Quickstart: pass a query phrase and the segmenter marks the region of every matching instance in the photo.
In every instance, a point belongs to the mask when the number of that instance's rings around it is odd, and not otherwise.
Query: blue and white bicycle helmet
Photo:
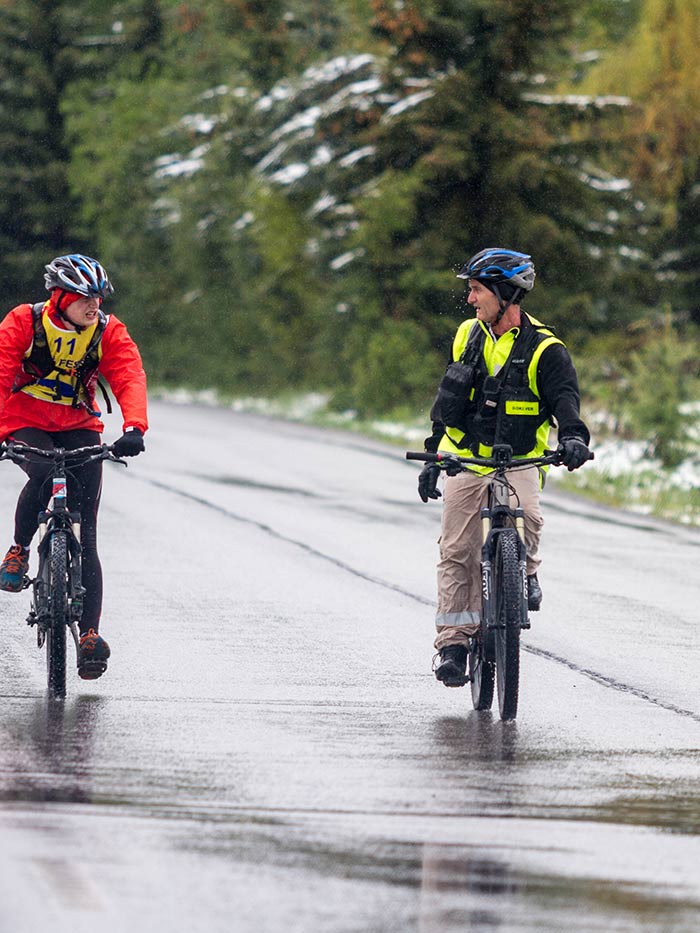
[[[528,254],[501,248],[487,248],[474,255],[462,268],[457,275],[464,280],[473,279],[483,283],[496,295],[501,307],[497,320],[503,316],[511,304],[519,303],[523,295],[533,288],[536,274],[532,260]]]
[[[533,288],[536,274],[530,255],[515,251],[499,248],[487,248],[474,255],[463,267],[458,274],[459,279],[475,279],[483,282],[488,285],[510,284],[526,292]]]
[[[113,293],[114,289],[103,267],[98,261],[81,254],[70,254],[57,257],[45,266],[45,288],[50,291],[56,288],[78,294],[84,297],[98,297],[104,299]]]

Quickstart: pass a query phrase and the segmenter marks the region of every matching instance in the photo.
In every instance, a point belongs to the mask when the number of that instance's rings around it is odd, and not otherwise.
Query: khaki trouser
[[[469,471],[445,479],[441,537],[439,541],[440,559],[437,566],[438,596],[435,648],[439,650],[449,645],[468,644],[468,636],[478,631],[481,608],[481,575],[480,564],[482,541],[480,510],[487,505],[488,477]],[[538,553],[543,521],[539,500],[540,484],[538,467],[531,467],[521,470],[508,471],[508,478],[517,495],[511,495],[511,506],[521,505],[525,511],[525,534],[528,575],[535,573],[541,562]]]

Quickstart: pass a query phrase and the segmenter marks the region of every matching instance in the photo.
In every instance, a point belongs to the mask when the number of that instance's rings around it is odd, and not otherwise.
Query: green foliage
[[[612,288],[600,288],[614,267],[610,229],[639,223],[628,198],[608,190],[593,156],[598,150],[605,153],[611,122],[602,110],[556,102],[539,83],[535,92],[531,86],[539,69],[552,69],[551,88],[563,60],[574,11],[573,3],[515,1],[485,2],[375,0],[375,26],[394,46],[386,78],[396,86],[419,75],[440,75],[429,83],[429,99],[391,120],[384,120],[365,134],[378,146],[380,173],[372,193],[377,195],[377,209],[365,212],[354,241],[366,247],[364,262],[385,299],[388,313],[412,314],[437,336],[440,327],[430,319],[446,315],[454,301],[448,272],[486,244],[501,243],[533,253],[539,273],[536,301],[549,323],[569,327],[568,307],[575,298],[578,308],[577,327],[604,328],[612,318],[628,311]],[[387,219],[380,218],[385,196],[388,202]],[[377,250],[377,231],[384,235]],[[396,205],[395,189],[403,196]],[[444,285],[434,287],[442,274]],[[615,265],[624,265],[616,253]]]
[[[431,399],[435,389],[436,375],[439,371],[439,361],[435,353],[431,352],[425,332],[415,322],[385,320],[370,335],[361,354],[356,356],[352,368],[355,406],[361,416],[370,416],[384,414],[403,407],[412,410],[424,407],[427,399]]]
[[[659,458],[665,466],[677,466],[688,453],[686,444],[689,424],[680,411],[682,404],[700,396],[700,362],[697,355],[697,346],[686,339],[673,328],[670,311],[667,310],[662,322],[651,331],[644,347],[631,355],[623,370],[628,381],[624,408],[635,435],[648,438],[650,453]]]
[[[67,169],[70,156],[66,144],[60,105],[66,87],[80,65],[80,56],[72,41],[68,3],[28,2],[20,1],[12,4],[3,3],[0,9],[0,83],[3,92],[0,113],[0,268],[5,300],[11,306],[27,298],[31,283],[41,283],[40,272],[47,261],[70,243],[80,245],[82,230],[74,221],[76,202],[68,188]]]
[[[633,31],[590,75],[588,82],[593,89],[628,94],[635,100],[636,107],[627,122],[628,148],[619,152],[622,161],[625,157],[631,173],[652,204],[654,221],[646,237],[645,247],[651,257],[661,299],[671,301],[674,309],[687,313],[694,322],[700,323],[700,275],[697,263],[698,208],[697,203],[700,180],[700,73],[697,67],[697,49],[700,42],[700,0],[641,0],[641,8]]]
[[[645,439],[649,455],[658,458],[664,466],[674,467],[683,461],[692,449],[691,439],[695,417],[687,410],[687,403],[700,398],[700,357],[698,353],[698,335],[696,329],[676,326],[668,306],[663,313],[654,318],[645,326],[632,329],[626,334],[619,332],[590,344],[579,368],[579,376],[588,396],[593,395],[592,407],[606,411],[614,436]]]
[[[581,4],[576,19],[576,32],[577,46],[581,51],[584,62],[591,59],[597,61],[601,53],[601,47],[606,48],[619,43],[627,38],[637,21],[643,0],[588,0],[586,4]],[[577,58],[577,70],[581,64],[581,54]]]
[[[336,404],[372,417],[403,406],[428,408],[455,328],[467,310],[454,270],[484,245],[507,244],[533,253],[538,271],[537,287],[526,307],[576,348],[606,345],[600,362],[582,357],[582,383],[592,380],[626,431],[642,431],[669,463],[684,444],[673,412],[695,391],[697,332],[683,322],[700,319],[700,178],[697,121],[698,73],[694,62],[700,1],[642,0],[363,0],[77,0],[59,3],[0,0],[0,159],[0,270],[10,302],[24,299],[50,255],[78,247],[104,260],[117,287],[114,307],[140,343],[152,382],[272,394],[292,387],[330,389]],[[646,332],[642,323],[666,296],[683,331]],[[564,93],[573,88],[633,95],[640,107]],[[604,49],[622,41],[613,64],[590,68],[587,54],[593,41]],[[649,368],[663,392],[647,398]]]

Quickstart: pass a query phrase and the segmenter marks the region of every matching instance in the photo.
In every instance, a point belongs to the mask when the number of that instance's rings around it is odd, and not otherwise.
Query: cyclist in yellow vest
[[[446,451],[463,456],[488,457],[494,444],[511,444],[515,456],[526,458],[540,455],[547,448],[551,426],[556,424],[564,462],[570,471],[581,467],[589,457],[590,433],[580,417],[580,395],[576,371],[565,345],[552,331],[520,308],[523,297],[533,288],[536,273],[530,255],[501,248],[489,248],[476,253],[457,274],[468,283],[467,301],[477,316],[462,323],[453,339],[452,356],[431,411],[433,432],[425,441],[425,451]],[[464,684],[469,638],[479,629],[481,602],[480,554],[481,550],[480,510],[486,503],[488,469],[476,466],[445,480],[441,537],[439,541],[437,635],[434,645],[440,655],[434,673],[447,687]],[[539,611],[543,594],[536,574],[541,561],[538,553],[543,521],[539,500],[541,476],[537,466],[510,472],[509,479],[525,514],[529,610]],[[440,497],[437,481],[443,473],[437,464],[427,464],[419,475],[418,490],[423,502]]]

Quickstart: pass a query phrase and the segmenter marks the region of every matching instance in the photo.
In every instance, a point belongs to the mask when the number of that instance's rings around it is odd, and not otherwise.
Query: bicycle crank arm
[[[75,643],[76,651],[79,653],[80,644],[79,639],[79,633],[77,623],[73,621],[67,624],[73,637]]]

